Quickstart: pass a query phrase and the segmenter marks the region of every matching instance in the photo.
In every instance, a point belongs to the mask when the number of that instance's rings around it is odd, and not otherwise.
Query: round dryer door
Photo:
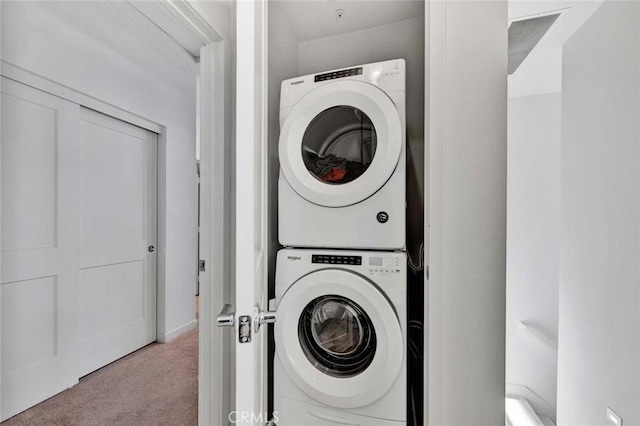
[[[282,297],[278,305],[278,320],[275,327],[276,352],[288,375],[308,395],[318,401],[336,408],[354,408],[371,404],[387,393],[399,375],[404,354],[401,328],[395,309],[377,286],[360,275],[339,269],[326,269],[306,275],[291,286]]]
[[[401,119],[393,102],[383,91],[370,84],[358,81],[340,81],[322,85],[305,96],[293,108],[282,126],[279,144],[279,158],[284,177],[292,188],[302,197],[315,204],[328,207],[341,207],[355,204],[368,198],[380,189],[392,175],[401,156],[403,132]]]

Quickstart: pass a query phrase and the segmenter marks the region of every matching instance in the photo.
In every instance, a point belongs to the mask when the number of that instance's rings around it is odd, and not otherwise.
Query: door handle
[[[235,312],[233,306],[230,304],[225,304],[222,309],[217,318],[216,322],[218,327],[235,327]]]
[[[259,330],[261,325],[266,324],[272,324],[276,323],[277,319],[277,315],[275,311],[264,311],[260,310],[260,308],[256,306],[254,313],[254,333],[257,333]]]

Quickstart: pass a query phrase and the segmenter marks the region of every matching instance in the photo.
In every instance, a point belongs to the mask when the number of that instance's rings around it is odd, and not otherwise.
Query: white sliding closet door
[[[1,141],[2,271],[0,279],[1,303],[1,420],[6,419],[76,384],[79,378],[156,340],[157,134],[148,131],[6,78],[2,78],[1,113]]]
[[[2,229],[1,254],[2,258],[1,293],[1,375],[2,397],[0,418],[4,420],[77,383],[78,299],[77,228],[78,216],[79,166],[78,131],[80,106],[2,77],[1,112],[1,148],[2,168],[1,183]]]
[[[80,262],[79,285],[80,323],[79,336],[80,344],[79,375],[83,376],[119,358],[156,340],[156,307],[157,163],[157,135],[151,132],[83,107],[80,120],[81,174],[80,202],[81,206],[80,237]]]

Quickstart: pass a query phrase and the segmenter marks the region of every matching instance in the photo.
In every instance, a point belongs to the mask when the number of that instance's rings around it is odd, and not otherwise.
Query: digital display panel
[[[362,66],[357,68],[347,69],[343,70],[335,71],[317,75],[314,78],[314,82],[318,82],[346,77],[358,75],[361,75],[363,71]]]
[[[312,263],[325,264],[331,264],[354,265],[362,265],[362,256],[351,256],[329,255],[312,255]]]

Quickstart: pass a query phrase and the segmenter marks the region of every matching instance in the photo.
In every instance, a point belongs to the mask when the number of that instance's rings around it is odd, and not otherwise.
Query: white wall
[[[113,14],[98,3],[88,2],[2,2],[2,59],[15,65],[157,123],[166,126],[166,155],[164,159],[166,171],[166,182],[159,182],[159,187],[166,186],[166,206],[165,253],[159,253],[165,260],[165,268],[157,275],[166,282],[166,318],[159,318],[159,336],[169,334],[195,322],[194,289],[196,277],[196,225],[195,136],[196,80],[195,69],[187,67],[168,56],[143,33],[133,32],[120,15]]]
[[[0,373],[0,414],[2,411],[2,379]],[[1,186],[0,184],[0,224],[2,219],[1,214],[2,210],[3,212],[2,206],[1,199],[2,201]],[[2,364],[2,345],[1,343],[2,339],[0,339],[0,367]],[[0,30],[0,53],[4,36]],[[0,29],[2,28],[1,24],[2,20],[2,8],[0,4]],[[2,275],[2,261],[0,255],[0,278]],[[0,177],[1,175],[1,163],[2,165],[1,156],[1,148],[0,151]],[[2,306],[2,302],[1,291],[0,292],[0,307]],[[0,228],[0,243],[2,240],[1,226]],[[2,120],[0,120],[0,133],[1,135]],[[2,329],[1,318],[0,314],[0,330]],[[1,116],[1,110],[0,112],[0,118]]]
[[[525,322],[532,330],[557,346],[559,264],[560,186],[561,97],[560,93],[508,98],[508,181],[507,204],[507,289],[506,328],[506,372],[507,392],[527,397],[538,412],[555,419],[557,368],[557,351],[548,344],[520,327],[519,322]],[[522,386],[527,387],[545,400],[548,404],[540,404],[532,398]]]
[[[560,176],[561,104],[562,76],[562,49],[556,26],[542,40],[514,73],[508,77],[508,172],[507,221],[507,296],[506,319],[506,394],[526,397],[537,412],[555,420],[557,389],[557,351],[550,346],[557,346],[559,266]],[[540,10],[540,2],[510,2],[509,11],[516,16],[526,16]],[[530,330],[552,344],[548,345],[518,325],[521,321],[527,324]],[[548,4],[546,9],[560,9],[565,6]]]
[[[361,64],[401,58],[406,59],[407,69],[407,168],[407,219],[408,223],[407,246],[413,256],[417,255],[418,246],[424,239],[423,229],[424,201],[424,17],[418,17],[413,19],[326,38],[300,42],[298,48],[298,65],[299,75],[303,75]],[[375,7],[374,1],[371,7]]]
[[[268,9],[268,127],[268,219],[268,269],[269,297],[275,297],[275,277],[276,255],[280,247],[278,239],[278,192],[279,158],[278,150],[280,130],[280,103],[281,81],[298,76],[298,41],[297,36],[291,24],[283,10],[281,2],[270,2]],[[273,364],[269,363],[269,388],[273,390]],[[270,353],[273,354],[273,339],[269,343]],[[273,398],[269,399],[272,405]]]
[[[560,92],[562,87],[562,49],[560,45],[552,48],[534,48],[530,54],[515,72],[508,77],[508,89],[509,97],[518,97]]]
[[[563,51],[562,140],[562,203],[560,265],[558,392],[558,425],[606,425],[605,407],[609,406],[623,417],[625,426],[640,424],[640,128],[640,2],[606,1],[565,45]]]
[[[269,4],[268,17],[268,143],[268,167],[269,185],[268,190],[269,232],[269,282],[275,285],[275,256],[279,248],[278,235],[278,182],[279,168],[278,149],[280,130],[279,118],[280,114],[280,90],[282,81],[300,75],[298,69],[298,41],[297,36],[282,7],[281,2],[273,2]]]
[[[564,13],[514,73],[508,77],[508,173],[507,222],[506,393],[526,397],[537,413],[556,419],[557,378],[557,345],[559,265],[561,98],[562,82],[562,43],[591,10],[586,3],[578,3]],[[520,1],[509,3],[510,17],[531,16],[542,11],[563,9],[567,6],[562,2],[545,4],[535,1]],[[544,342],[519,326],[521,321],[529,326],[528,330],[540,336],[551,344]]]
[[[462,2],[451,0],[428,2],[427,19],[427,90],[429,94],[426,127],[429,140],[429,264],[430,268],[428,318],[428,423],[434,426],[494,426],[504,424],[505,273],[507,165],[507,1]]]

